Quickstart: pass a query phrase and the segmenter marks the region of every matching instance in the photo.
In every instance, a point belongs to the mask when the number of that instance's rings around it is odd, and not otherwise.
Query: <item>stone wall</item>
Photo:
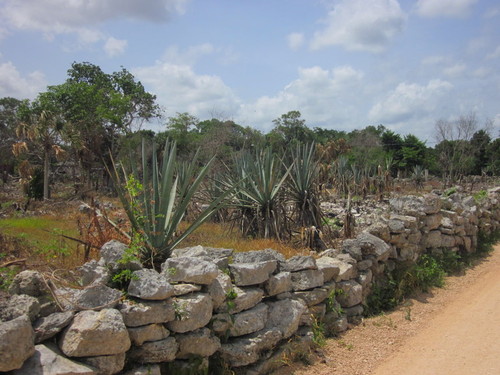
[[[297,256],[287,259],[272,249],[237,253],[231,250],[197,247],[175,250],[172,257],[163,264],[160,272],[142,268],[138,262],[121,262],[126,246],[113,240],[102,247],[100,260],[87,263],[79,271],[82,288],[57,287],[32,270],[18,274],[10,288],[11,298],[0,303],[0,371],[16,374],[197,374],[207,368],[210,359],[217,357],[238,374],[263,374],[278,366],[286,352],[310,345],[313,340],[313,325],[319,320],[329,332],[342,332],[363,313],[363,303],[374,285],[387,269],[392,270],[401,262],[416,261],[421,254],[446,248],[455,251],[475,252],[478,231],[489,233],[500,228],[500,188],[488,190],[488,196],[477,202],[474,198],[457,194],[447,197],[432,194],[423,197],[407,196],[391,199],[389,209],[378,213],[378,219],[354,238],[343,241],[341,249],[330,249],[317,256]],[[133,274],[125,299],[121,291],[111,288],[110,275],[122,269],[129,269]]]

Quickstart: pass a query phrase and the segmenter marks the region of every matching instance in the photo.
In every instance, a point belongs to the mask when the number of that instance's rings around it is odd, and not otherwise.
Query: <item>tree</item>
[[[401,151],[401,166],[407,171],[413,171],[416,166],[424,166],[426,159],[426,149],[425,143],[420,140],[415,136],[411,134],[409,134],[404,137],[403,144]]]
[[[68,78],[64,84],[49,87],[48,91],[68,124],[66,134],[68,141],[71,145],[75,156],[86,173],[87,184],[91,183],[91,171],[96,166],[110,165],[109,154],[116,155],[120,136],[141,128],[142,122],[161,117],[160,107],[155,103],[156,97],[146,91],[141,83],[135,80],[133,76],[126,69],[110,74],[104,73],[99,66],[87,62],[79,63],[74,62],[68,72]]]
[[[474,162],[473,167],[471,173],[477,175],[481,175],[483,171],[487,168],[488,162],[488,154],[487,152],[489,143],[491,142],[491,138],[486,130],[482,129],[475,132],[472,137],[470,142],[474,157]]]
[[[294,110],[281,115],[279,118],[272,120],[275,126],[268,135],[269,142],[273,148],[285,149],[301,143],[309,143],[313,141],[314,137],[313,131],[305,125],[305,120],[301,118],[301,112]]]
[[[11,97],[5,97],[0,99],[0,155],[2,155],[0,162],[0,168],[1,178],[4,183],[7,182],[8,173],[13,173],[15,164],[15,159],[12,151],[12,147],[16,142],[16,129],[18,121],[17,118],[17,113],[22,101]]]
[[[60,146],[62,134],[64,126],[64,122],[61,116],[53,106],[51,101],[48,95],[42,93],[32,102],[26,101],[22,103],[19,109],[19,119],[17,133],[20,138],[24,140],[20,143],[25,147],[17,147],[16,150],[31,149],[32,153],[38,156],[43,161],[43,199],[50,199],[49,187],[51,158],[52,154],[61,155],[63,152]],[[28,149],[27,142],[32,143]]]
[[[435,127],[437,144],[435,149],[437,153],[439,163],[441,164],[443,177],[447,178],[450,182],[454,181],[458,176],[469,173],[473,168],[474,161],[470,143],[471,138],[476,131],[478,123],[475,113],[472,112],[466,115],[461,115],[457,120],[453,122],[441,119],[437,121]]]

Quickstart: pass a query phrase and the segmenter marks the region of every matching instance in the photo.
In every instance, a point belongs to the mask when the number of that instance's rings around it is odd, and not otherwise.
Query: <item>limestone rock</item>
[[[0,321],[8,321],[22,316],[27,315],[32,322],[38,317],[40,310],[40,304],[37,298],[27,295],[21,294],[19,295],[14,295],[9,298],[0,301]]]
[[[129,327],[128,331],[130,339],[133,345],[140,346],[145,342],[162,340],[168,337],[171,333],[161,324],[150,324],[145,326],[135,327]]]
[[[180,284],[174,284],[173,286],[174,294],[175,296],[179,296],[187,294],[194,292],[198,292],[201,291],[202,287],[201,285],[191,284],[187,284],[184,283]]]
[[[298,256],[294,256],[286,261],[282,270],[290,272],[295,272],[305,270],[310,270],[308,269],[314,270],[318,269],[315,259],[311,256],[296,255]]]
[[[215,311],[220,312],[226,312],[237,313],[241,311],[249,309],[261,302],[264,292],[262,289],[254,287],[242,287],[242,288],[235,286],[233,290],[237,297],[233,299],[230,308],[227,303],[222,305]]]
[[[215,353],[221,346],[220,340],[212,334],[208,328],[202,328],[188,333],[175,335],[179,346],[179,349],[176,358],[183,359],[187,359],[193,356],[208,357]]]
[[[76,314],[71,324],[65,329],[60,338],[59,342],[59,346],[64,353],[70,357],[83,357],[118,354],[127,351],[131,345],[128,333],[120,313],[114,309],[105,309],[100,311],[83,311]]]
[[[60,288],[54,292],[66,310],[74,310],[78,311],[85,310],[97,310],[107,308],[111,308],[117,305],[122,297],[122,292],[116,289],[111,288],[105,285],[99,284],[95,284],[84,289]]]
[[[229,268],[234,280],[235,285],[240,286],[245,286],[256,285],[264,282],[268,280],[271,275],[277,268],[277,260],[269,260],[255,263],[239,263],[229,264]]]
[[[342,252],[348,254],[357,261],[361,261],[363,257],[363,255],[360,242],[356,239],[347,239],[342,242]]]
[[[174,289],[165,276],[152,269],[142,269],[133,272],[133,275],[128,288],[128,295],[136,297],[146,300],[163,300],[168,298],[174,294]]]
[[[122,374],[124,375],[161,375],[160,368],[160,366],[155,364],[150,364],[152,365],[143,366],[132,369]]]
[[[99,284],[107,284],[110,280],[110,274],[109,269],[104,266],[100,264],[95,260],[91,260],[80,267],[78,269],[81,279],[81,284],[84,286]]]
[[[212,262],[194,257],[179,257],[168,259],[161,265],[162,274],[165,275],[169,282],[181,282],[208,285],[218,276],[218,267]]]
[[[96,369],[96,375],[111,375],[119,373],[124,367],[126,356],[124,352],[119,354],[104,356],[100,356],[80,358],[79,360],[83,363]]]
[[[329,293],[327,289],[323,288],[317,288],[312,290],[306,291],[300,291],[292,293],[293,297],[301,300],[309,307],[316,305],[324,301],[328,297]]]
[[[323,285],[324,281],[323,276],[323,272],[319,270],[303,270],[305,271],[293,272],[291,273],[292,281],[292,290],[297,291],[311,289]]]
[[[266,303],[269,307],[269,317],[266,326],[267,329],[276,328],[281,332],[283,338],[288,338],[296,332],[298,328],[302,314],[306,311],[307,307],[301,300],[283,300],[279,301]]]
[[[242,336],[247,334],[256,332],[262,329],[265,325],[267,321],[269,307],[262,303],[251,309],[233,315],[233,323],[229,333],[230,336]]]
[[[35,334],[35,343],[40,343],[54,336],[71,323],[75,312],[69,311],[66,312],[57,312],[50,315],[46,317],[40,318],[36,320],[33,326]]]
[[[272,348],[281,340],[282,336],[281,332],[275,328],[266,329],[250,335],[239,338],[232,339],[228,343],[222,344],[220,351],[222,358],[233,367],[238,367],[245,366],[258,361],[261,352]]]
[[[374,255],[377,261],[384,261],[388,259],[391,251],[391,249],[389,245],[379,238],[367,232],[361,232],[356,238],[360,245],[363,257],[370,255]]]
[[[46,285],[40,272],[36,271],[29,270],[25,270],[17,274],[13,279],[8,291],[11,294],[21,294],[28,295],[33,297],[37,297],[44,294],[48,292]]]
[[[8,371],[21,368],[25,360],[32,356],[35,352],[34,335],[30,320],[26,314],[6,322],[0,322],[0,371]]]
[[[388,223],[384,221],[379,220],[369,226],[366,230],[369,233],[381,239],[387,243],[390,239],[390,231]]]
[[[223,272],[219,271],[218,275],[210,285],[208,285],[207,290],[212,299],[214,309],[218,308],[224,304],[226,298],[226,294],[231,290],[232,286],[231,280],[229,276]]]
[[[48,374],[53,375],[96,375],[98,374],[97,370],[84,364],[78,363],[62,356],[58,349],[53,345],[46,345],[40,344],[35,347],[36,350],[34,355],[29,358],[24,364],[21,369],[12,372],[12,375],[44,375]]]
[[[172,298],[176,315],[176,319],[167,323],[167,327],[173,332],[182,333],[195,330],[205,326],[210,320],[212,316],[213,306],[212,300],[208,294],[204,293],[194,293],[194,294]]]
[[[268,296],[272,296],[287,292],[292,290],[292,281],[290,272],[281,272],[271,276],[265,284],[265,289]]]
[[[184,257],[198,257],[198,258],[207,256],[208,254],[204,247],[200,245],[197,246],[184,248],[174,249],[171,254],[172,259],[173,258]]]
[[[163,301],[144,301],[135,303],[135,302],[125,300],[117,306],[118,309],[122,315],[124,323],[128,327],[135,327],[142,326],[154,323],[164,323],[175,319],[175,310],[171,299]]]
[[[263,250],[257,250],[245,252],[238,252],[233,254],[233,263],[256,263],[260,262],[273,261],[273,260],[277,261],[280,265],[285,263],[286,261],[285,257],[280,253],[275,250],[271,249],[267,249]]]
[[[324,281],[327,282],[331,280],[335,280],[340,273],[340,269],[338,261],[333,258],[326,256],[324,256],[317,259],[316,262],[318,269],[322,271]]]
[[[142,268],[142,265],[138,259],[131,260],[124,262],[123,260],[126,254],[127,245],[115,240],[111,240],[103,245],[100,250],[101,257],[104,261],[105,265],[114,270],[123,269],[138,270]]]
[[[127,354],[129,359],[134,362],[143,363],[156,363],[174,361],[178,348],[177,340],[173,337],[169,337],[158,341],[146,342],[141,346],[132,348]]]
[[[338,300],[342,307],[347,308],[362,303],[362,286],[354,280],[350,280],[346,281],[338,282],[337,287],[343,291],[343,293],[337,296],[337,300]]]

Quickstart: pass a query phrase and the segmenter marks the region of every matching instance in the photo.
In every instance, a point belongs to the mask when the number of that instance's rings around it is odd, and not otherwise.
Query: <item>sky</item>
[[[453,121],[461,115],[476,113],[480,128],[488,123],[492,137],[500,137],[500,2],[495,0],[113,0],[0,0],[0,97],[34,98],[48,86],[63,83],[73,62],[88,62],[98,65],[108,74],[125,67],[154,95],[164,110],[166,118],[186,111],[202,120],[213,118],[229,120],[267,132],[273,128],[272,120],[291,110],[300,111],[308,126],[348,131],[381,124],[400,134],[414,134],[431,146],[435,144],[435,122],[440,119]],[[164,123],[150,125],[155,130],[165,130]]]

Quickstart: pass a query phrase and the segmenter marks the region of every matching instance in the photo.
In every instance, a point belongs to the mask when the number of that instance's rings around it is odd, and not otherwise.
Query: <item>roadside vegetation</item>
[[[273,120],[273,129],[266,134],[218,115],[203,121],[186,112],[166,117],[156,100],[126,68],[107,74],[99,66],[86,62],[71,64],[64,83],[48,87],[33,100],[0,98],[0,242],[0,271],[3,275],[28,264],[51,265],[52,269],[73,267],[93,257],[100,246],[111,238],[130,243],[135,257],[153,267],[167,258],[174,247],[202,244],[214,247],[229,247],[241,251],[273,247],[288,256],[328,247],[341,236],[352,234],[352,217],[325,218],[319,204],[326,200],[345,200],[347,207],[368,197],[382,201],[396,191],[424,192],[435,188],[448,189],[458,181],[467,182],[471,189],[488,177],[500,175],[500,141],[489,133],[488,121],[481,127],[475,113],[459,115],[456,121],[438,120],[436,124],[436,145],[432,148],[412,134],[400,135],[382,125],[370,126],[348,132],[309,126],[299,111],[292,110]],[[145,125],[153,121],[163,124],[160,131],[145,130]],[[434,258],[423,258],[430,263],[417,267],[436,268]],[[474,198],[479,201],[485,197],[478,192]]]

